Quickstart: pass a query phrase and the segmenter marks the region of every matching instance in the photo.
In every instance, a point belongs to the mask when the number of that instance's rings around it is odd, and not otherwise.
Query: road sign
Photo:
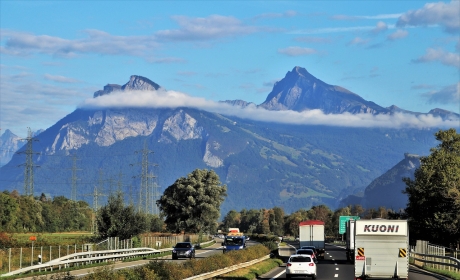
[[[30,235],[29,240],[34,241],[36,241],[36,236],[31,236]]]
[[[359,220],[361,218],[358,216],[340,216],[339,219],[339,234],[344,234],[346,231],[346,222],[351,219],[355,220]]]

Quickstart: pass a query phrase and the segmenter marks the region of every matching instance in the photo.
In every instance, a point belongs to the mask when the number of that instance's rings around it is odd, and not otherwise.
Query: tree
[[[100,208],[97,213],[97,221],[98,233],[101,238],[114,237],[119,237],[121,240],[130,238],[143,232],[147,229],[147,220],[145,215],[134,210],[133,206],[124,206],[123,197],[121,193],[116,193],[118,194],[109,196],[108,204]]]
[[[224,232],[228,231],[229,228],[240,228],[241,218],[241,214],[235,210],[230,210],[227,214],[223,219],[222,221],[222,225],[220,227]]]
[[[2,192],[4,193],[0,193],[0,231],[13,231],[14,229],[14,225],[17,219],[18,211],[19,213],[19,208],[18,204],[14,198],[10,196],[11,195],[6,192]]]
[[[226,195],[226,186],[221,184],[219,177],[213,170],[205,170],[196,169],[192,173],[188,174],[187,178],[183,177],[176,180],[172,185],[165,189],[164,193],[157,202],[160,210],[165,219],[165,223],[168,229],[175,232],[190,232],[195,233],[208,231],[213,233],[217,228],[217,221],[220,215],[220,207]]]
[[[406,209],[409,219],[409,223],[412,236],[440,244],[448,245],[460,242],[460,135],[452,128],[448,130],[441,130],[435,133],[435,137],[440,142],[438,146],[430,150],[431,154],[428,156],[420,158],[421,164],[414,174],[414,180],[407,178],[402,179],[406,184],[406,188],[403,192],[408,194],[408,205]]]

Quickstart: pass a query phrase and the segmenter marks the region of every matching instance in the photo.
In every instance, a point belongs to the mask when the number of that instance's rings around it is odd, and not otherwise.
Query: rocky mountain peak
[[[95,92],[93,97],[96,98],[96,97],[104,95],[109,94],[112,92],[118,91],[135,90],[144,90],[151,91],[159,89],[160,87],[159,85],[147,78],[140,76],[136,75],[132,75],[129,80],[126,84],[122,86],[117,84],[108,84],[101,90]]]
[[[16,137],[16,135],[11,131],[12,130],[6,129],[2,135],[1,137],[4,138]]]
[[[133,75],[130,78],[129,82],[122,86],[121,90],[156,90],[160,88],[160,86],[149,79],[141,76]]]
[[[305,68],[295,66],[292,71],[289,71],[284,78],[276,83],[264,102],[260,106],[270,110],[287,110],[302,111],[306,110],[319,109],[326,113],[338,114],[346,112],[353,113],[370,113],[374,114],[381,113],[387,113],[388,109],[383,108],[372,102],[367,101],[344,88],[328,84],[310,74]]]

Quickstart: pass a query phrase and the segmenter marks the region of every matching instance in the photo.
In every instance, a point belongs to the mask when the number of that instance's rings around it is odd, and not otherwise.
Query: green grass
[[[227,274],[222,275],[214,277],[213,279],[217,279],[221,280],[228,279],[244,279],[251,280],[258,279],[262,275],[283,264],[282,260],[275,258],[269,259],[248,267],[233,271]]]
[[[441,275],[446,276],[452,279],[456,280],[460,280],[460,273],[452,272],[454,271],[442,270],[436,269],[428,267],[427,268],[426,266],[422,268],[425,270],[430,271]]]

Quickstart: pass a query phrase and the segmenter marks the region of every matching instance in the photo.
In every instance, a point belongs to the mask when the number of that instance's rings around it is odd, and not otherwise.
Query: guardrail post
[[[11,248],[9,248],[9,272],[11,272]]]
[[[20,270],[22,267],[22,246],[20,249]]]

